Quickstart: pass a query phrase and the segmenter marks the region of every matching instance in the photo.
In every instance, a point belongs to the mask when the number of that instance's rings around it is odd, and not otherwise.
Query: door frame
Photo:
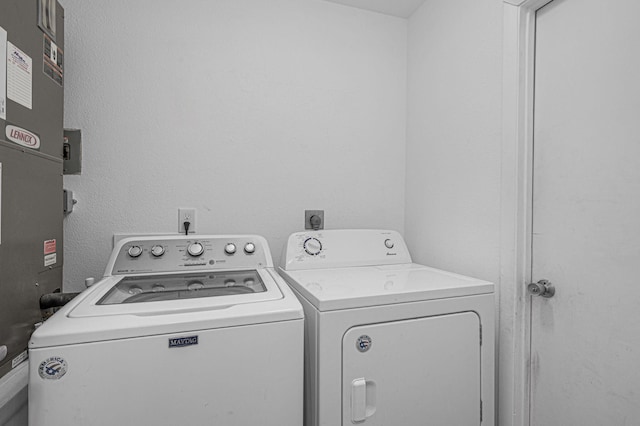
[[[503,125],[501,162],[500,281],[499,375],[498,382],[499,396],[498,419],[501,426],[530,426],[530,416],[531,304],[525,286],[531,278],[531,233],[532,217],[534,81],[535,49],[535,29],[536,11],[554,0],[503,0]]]

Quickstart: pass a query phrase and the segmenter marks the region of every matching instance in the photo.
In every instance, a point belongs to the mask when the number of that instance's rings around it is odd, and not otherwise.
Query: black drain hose
[[[39,301],[40,305],[40,309],[44,310],[47,309],[61,307],[63,306],[74,298],[81,293],[49,293],[41,296]]]

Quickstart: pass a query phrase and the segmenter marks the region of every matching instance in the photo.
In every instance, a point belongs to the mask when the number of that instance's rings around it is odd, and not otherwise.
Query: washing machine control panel
[[[104,275],[113,275],[143,273],[170,272],[229,269],[255,269],[273,266],[267,242],[263,237],[255,235],[227,236],[182,236],[126,238],[118,242]]]

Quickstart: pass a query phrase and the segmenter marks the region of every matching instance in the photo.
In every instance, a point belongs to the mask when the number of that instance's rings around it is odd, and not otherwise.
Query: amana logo
[[[35,134],[24,129],[11,125],[7,125],[5,132],[7,138],[11,141],[23,146],[33,149],[40,149],[40,141],[39,137]]]

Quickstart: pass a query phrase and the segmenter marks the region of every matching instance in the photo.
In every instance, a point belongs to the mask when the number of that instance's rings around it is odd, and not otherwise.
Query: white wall
[[[409,20],[408,45],[408,110],[405,236],[415,261],[499,283],[500,197],[502,54],[502,26],[503,12],[501,0],[428,0]],[[505,385],[499,399],[511,388]]]
[[[498,0],[429,0],[409,19],[408,54],[408,109],[406,201],[405,230],[410,250],[417,261],[485,279],[496,281],[499,275],[499,223],[501,134],[502,2]]]
[[[73,190],[79,202],[65,221],[65,291],[82,289],[85,276],[101,276],[110,252],[113,232],[151,233],[177,232],[177,207],[196,207],[198,233],[260,233],[268,238],[276,261],[287,235],[303,227],[303,209],[325,209],[327,228],[357,227],[404,228],[404,185],[406,122],[406,20],[316,0],[271,0],[109,1],[63,0],[66,16],[65,126],[83,129],[83,171],[81,176],[65,176],[65,188]]]

